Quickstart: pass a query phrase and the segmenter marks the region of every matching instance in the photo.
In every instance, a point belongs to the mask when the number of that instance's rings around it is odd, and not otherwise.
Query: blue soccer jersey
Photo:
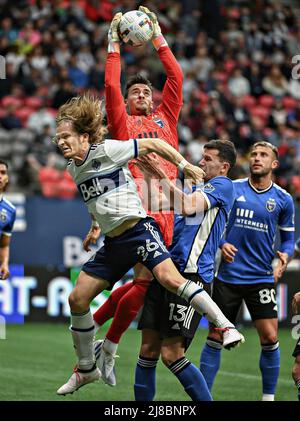
[[[235,199],[226,231],[224,241],[232,244],[238,249],[233,263],[228,263],[222,260],[217,276],[222,281],[234,284],[247,284],[268,282],[273,283],[274,281],[272,265],[272,261],[274,257],[274,246],[277,227],[281,232],[281,238],[287,237],[286,245],[282,240],[280,250],[291,255],[294,247],[294,205],[291,195],[277,185],[272,183],[270,187],[265,190],[258,190],[253,187],[248,179],[234,180]]]
[[[203,280],[208,283],[212,282],[214,275],[214,270],[215,255],[225,228],[234,199],[233,183],[228,177],[219,176],[210,180],[201,188],[208,205],[208,209],[202,213],[193,216],[185,217],[179,215],[175,216],[174,236],[173,242],[169,250],[175,263],[181,273],[195,273],[200,275]]]
[[[3,197],[1,198],[0,199],[0,236],[3,235],[11,236],[13,227],[15,221],[16,215],[16,208],[12,205],[13,204]]]

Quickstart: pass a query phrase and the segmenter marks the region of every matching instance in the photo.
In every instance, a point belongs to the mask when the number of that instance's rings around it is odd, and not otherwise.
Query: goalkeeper
[[[125,98],[123,98],[120,85],[121,69],[120,47],[121,41],[118,35],[118,27],[123,13],[117,13],[112,20],[108,36],[108,53],[105,72],[105,85],[106,107],[109,129],[113,138],[120,140],[132,138],[139,139],[149,137],[162,139],[178,150],[177,124],[181,108],[183,104],[182,92],[183,76],[181,69],[162,34],[156,15],[147,8],[140,6],[139,10],[149,15],[154,27],[152,43],[165,70],[167,78],[162,93],[162,101],[157,108],[153,110],[153,89],[149,79],[139,74],[135,75],[127,82]],[[106,320],[115,317],[108,331],[101,350],[99,366],[102,372],[104,381],[113,387],[117,382],[111,369],[109,378],[105,377],[106,370],[105,366],[111,367],[121,336],[133,321],[143,304],[146,291],[152,279],[152,273],[139,263],[134,269],[134,281],[123,285],[113,292],[105,304],[98,309],[94,315],[95,324],[101,326]],[[147,213],[157,221],[165,243],[168,247],[172,242],[174,217],[173,211],[151,213]],[[143,202],[142,186],[143,182],[143,174],[131,161],[129,167],[137,185],[140,196]],[[177,169],[165,160],[159,158],[161,167],[173,182],[177,177]],[[88,251],[90,242],[94,242],[100,234],[96,227],[92,226],[84,244]]]

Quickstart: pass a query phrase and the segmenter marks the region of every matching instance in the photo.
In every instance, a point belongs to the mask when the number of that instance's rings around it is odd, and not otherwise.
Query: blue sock
[[[203,376],[199,369],[190,362],[186,357],[182,357],[173,363],[168,367],[173,374],[177,377],[184,388],[186,393],[191,397],[193,401],[212,401],[212,397],[208,389],[207,385]]]
[[[158,359],[156,359],[139,356],[135,372],[135,382],[134,387],[135,401],[153,401],[155,395],[156,389],[156,367]]]
[[[200,369],[206,381],[208,387],[210,391],[211,391],[215,377],[220,367],[222,343],[208,338],[207,337],[207,341],[203,348],[200,359]]]
[[[280,363],[280,357],[279,342],[274,343],[262,345],[262,349],[260,359],[260,368],[262,375],[263,390],[263,394],[268,394],[275,395],[276,386],[279,375]]]

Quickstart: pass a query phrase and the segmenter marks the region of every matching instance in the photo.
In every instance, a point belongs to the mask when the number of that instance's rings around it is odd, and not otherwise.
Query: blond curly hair
[[[85,93],[84,95],[72,98],[59,108],[55,123],[58,125],[63,121],[70,121],[72,124],[75,131],[80,134],[88,133],[89,137],[89,143],[99,143],[103,141],[105,135],[108,131],[106,126],[103,123],[102,101],[98,98],[94,97],[89,93]]]

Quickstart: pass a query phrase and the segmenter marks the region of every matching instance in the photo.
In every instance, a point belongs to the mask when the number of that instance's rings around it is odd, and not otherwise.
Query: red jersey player
[[[159,137],[175,148],[178,148],[177,124],[181,108],[183,103],[182,92],[183,75],[180,67],[161,32],[156,15],[143,6],[139,8],[151,18],[154,28],[152,42],[168,76],[162,92],[162,103],[153,111],[152,88],[150,81],[139,74],[128,80],[126,88],[125,102],[121,92],[120,78],[121,74],[120,41],[117,30],[122,14],[118,12],[112,21],[108,37],[108,54],[105,72],[105,82],[106,108],[109,127],[113,138],[121,140],[132,138]],[[103,380],[108,384],[112,385],[116,384],[114,375],[111,370],[114,363],[113,359],[121,336],[134,319],[143,304],[146,291],[149,284],[152,279],[152,274],[143,265],[136,265],[133,283],[125,284],[114,291],[104,305],[100,307],[94,315],[95,324],[101,326],[106,320],[115,317],[101,346],[101,351],[98,365],[102,373]],[[173,212],[168,212],[151,214],[157,221],[167,246],[171,245],[173,233]],[[177,169],[162,158],[160,164],[171,180],[175,180],[177,176]],[[140,194],[143,174],[132,161],[129,167],[136,181]],[[86,249],[88,248],[89,242],[99,235],[97,228],[92,226],[90,233],[85,242]],[[99,351],[99,340],[95,345]],[[105,377],[107,372],[111,372],[111,376]]]

